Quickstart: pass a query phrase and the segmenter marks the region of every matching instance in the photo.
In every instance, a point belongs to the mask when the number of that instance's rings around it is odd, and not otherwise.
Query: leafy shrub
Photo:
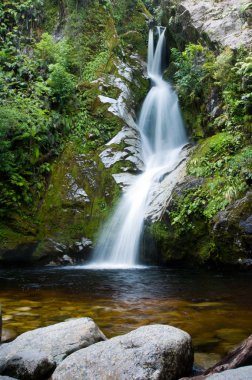
[[[110,55],[108,49],[107,51],[103,51],[99,53],[99,54],[95,56],[94,60],[90,61],[86,66],[83,73],[83,78],[88,81],[92,81],[98,78],[100,74],[102,74],[105,70],[106,72],[105,68],[108,62]]]
[[[49,66],[50,74],[47,83],[51,91],[52,96],[61,104],[64,104],[64,101],[74,94],[75,85],[75,77],[71,74],[66,71],[65,67],[60,64],[61,63],[57,63]]]
[[[177,90],[182,102],[185,102],[186,104],[194,102],[199,100],[203,92],[204,82],[205,76],[207,75],[207,71],[204,65],[206,60],[211,61],[213,60],[213,54],[207,49],[200,45],[189,44],[186,48],[181,54],[176,48],[171,49],[171,59],[174,63],[177,70],[174,75],[174,78]]]
[[[216,172],[223,170],[232,155],[242,147],[242,138],[241,134],[237,133],[233,135],[227,132],[223,132],[209,138],[202,142],[200,146],[196,152],[193,156],[188,165],[188,173],[199,177],[201,176],[205,177],[206,176],[212,175]]]

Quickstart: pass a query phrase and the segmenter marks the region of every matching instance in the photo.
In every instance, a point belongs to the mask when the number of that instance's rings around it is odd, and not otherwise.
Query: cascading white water
[[[142,139],[142,145],[143,157],[145,165],[145,171],[141,174],[137,176],[134,182],[123,195],[114,213],[103,229],[100,236],[97,246],[95,250],[92,262],[89,267],[98,268],[118,268],[133,267],[138,264],[138,254],[145,213],[148,203],[148,197],[153,184],[156,181],[165,173],[172,172],[177,165],[182,147],[186,144],[187,140],[178,104],[178,99],[176,94],[172,89],[170,85],[162,79],[162,57],[165,44],[165,28],[161,27],[157,27],[158,40],[155,49],[154,44],[154,34],[152,29],[149,33],[148,54],[148,75],[152,82],[152,86],[143,104],[138,124]]]

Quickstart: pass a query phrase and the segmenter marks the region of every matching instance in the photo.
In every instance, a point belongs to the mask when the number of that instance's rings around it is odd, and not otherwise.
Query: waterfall
[[[148,46],[148,66],[147,64],[148,75],[150,74],[149,71],[153,64],[154,52],[154,38],[153,29],[150,29],[149,33]]]
[[[119,268],[132,267],[138,265],[138,256],[146,209],[148,204],[150,191],[154,183],[159,180],[164,173],[172,173],[179,161],[179,155],[183,146],[186,144],[187,140],[179,108],[177,96],[169,84],[162,79],[162,58],[165,45],[165,28],[161,27],[157,27],[157,42],[155,48],[153,30],[149,30],[148,57],[148,75],[152,84],[151,88],[143,104],[139,119],[138,127],[142,138],[142,149],[145,166],[144,172],[136,177],[134,182],[123,195],[114,213],[101,232],[94,254],[93,259],[89,267],[112,268]]]

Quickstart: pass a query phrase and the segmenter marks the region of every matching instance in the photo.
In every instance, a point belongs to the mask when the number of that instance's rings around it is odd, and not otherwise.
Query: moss
[[[44,5],[44,20],[43,29],[48,32],[52,34],[55,30],[57,25],[60,20],[59,19],[60,14],[58,1],[56,0],[45,0]]]
[[[0,226],[0,240],[1,242],[0,247],[0,251],[9,250],[17,248],[18,245],[26,244],[30,244],[36,242],[36,236],[30,234],[30,233],[26,234],[22,231],[16,231],[12,228],[1,223]]]
[[[202,160],[205,158],[210,159],[214,161],[225,154],[231,154],[239,149],[242,145],[241,135],[236,133],[231,134],[230,132],[221,132],[204,140],[193,153],[191,160],[195,160],[199,159]]]
[[[198,141],[205,137],[204,125],[204,117],[199,110],[195,109],[196,110],[187,110],[182,108],[182,113],[185,124],[187,128],[188,134],[192,140],[197,142]]]
[[[164,219],[146,228],[145,233],[151,237],[155,241],[157,254],[160,261],[165,264],[177,261],[181,261],[189,263],[193,263],[204,264],[210,261],[213,261],[215,250],[215,244],[212,238],[206,237],[209,233],[208,227],[203,219],[198,218],[193,221],[193,229],[189,232],[182,233],[177,226],[172,226],[169,221]]]
[[[76,153],[76,143],[69,143],[59,161],[54,164],[50,184],[42,206],[39,212],[38,219],[40,223],[40,239],[47,237],[55,237],[63,243],[71,244],[77,239],[84,236],[93,239],[101,222],[107,215],[111,207],[111,205],[118,192],[115,182],[111,181],[111,173],[105,169],[96,156],[80,154],[79,145]],[[77,188],[87,193],[88,200],[86,203],[83,198],[73,198]]]
[[[251,258],[251,243],[252,241],[251,234],[246,232],[244,225],[249,226],[249,221],[247,225],[246,220],[252,215],[252,193],[248,192],[243,198],[236,201],[227,207],[227,209],[223,212],[218,214],[213,221],[212,236],[216,247],[215,254],[215,260],[225,263],[236,263],[240,257]]]
[[[208,262],[213,259],[214,254],[216,250],[216,247],[214,241],[210,239],[205,239],[201,241],[197,248],[198,252],[199,262],[202,263]]]

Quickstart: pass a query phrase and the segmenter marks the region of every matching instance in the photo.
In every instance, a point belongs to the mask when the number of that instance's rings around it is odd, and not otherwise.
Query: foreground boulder
[[[170,326],[160,325],[153,325],[141,327],[125,335],[119,336],[84,349],[74,353],[64,360],[57,368],[52,377],[53,380],[70,380],[74,379],[105,380],[113,379],[124,380],[146,380],[150,379],[157,380],[161,379],[169,380],[176,379],[190,372],[193,362],[193,354],[190,336],[185,332],[181,330]]]
[[[21,380],[38,380],[49,376],[60,362],[67,356],[76,351],[88,346],[106,339],[104,335],[99,329],[92,319],[88,318],[80,318],[27,332],[21,335],[12,342],[0,346],[0,374],[16,377]]]

